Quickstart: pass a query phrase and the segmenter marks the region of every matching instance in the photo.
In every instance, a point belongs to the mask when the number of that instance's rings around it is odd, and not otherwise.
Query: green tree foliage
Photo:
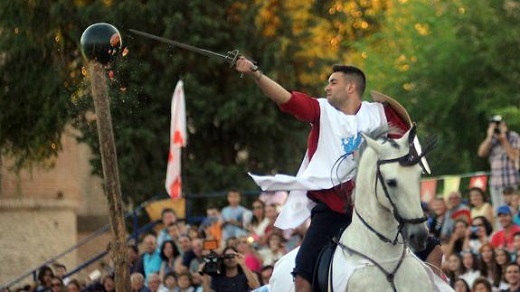
[[[520,74],[519,65],[514,56],[520,47],[520,39],[512,37],[520,33],[520,8],[512,1],[394,1],[380,32],[356,44],[358,58],[363,64],[371,77],[371,87],[395,97],[403,103],[420,126],[420,130],[439,139],[438,150],[431,155],[430,159],[435,175],[480,170],[486,168],[486,161],[476,156],[478,145],[484,137],[488,118],[494,113],[505,113],[511,128],[520,129],[519,117],[520,95],[513,79]]]
[[[123,193],[139,202],[153,194],[164,192],[164,180],[169,139],[170,107],[171,96],[177,80],[182,79],[185,83],[186,102],[188,125],[188,146],[183,151],[184,193],[208,192],[236,187],[243,189],[256,189],[247,175],[247,171],[270,172],[282,169],[289,171],[296,168],[295,152],[300,154],[306,136],[297,134],[305,127],[281,114],[272,103],[268,102],[250,79],[242,78],[222,60],[210,58],[126,33],[123,37],[130,53],[123,58],[114,70],[116,74],[113,84],[113,115],[122,181]],[[235,1],[216,2],[194,1],[175,5],[161,1],[149,1],[145,4],[136,1],[123,3],[109,9],[118,13],[121,22],[111,21],[124,32],[130,27],[223,53],[238,48],[245,54],[272,50],[273,45],[257,39],[254,29],[254,6],[244,10],[245,6]],[[79,125],[92,144],[96,142],[93,125],[83,122]],[[260,55],[258,61],[263,70],[269,71],[273,65],[272,56]],[[123,15],[134,14],[138,10],[140,14],[128,19]]]
[[[67,123],[81,131],[80,141],[87,143],[98,153],[98,141],[89,81],[79,47],[80,36],[89,25],[99,22],[109,22],[120,30],[124,45],[130,52],[106,69],[115,75],[109,83],[114,130],[124,198],[139,202],[158,193],[164,193],[164,179],[169,142],[170,100],[177,80],[184,80],[189,134],[187,148],[183,150],[184,192],[191,193],[221,191],[229,188],[256,189],[246,173],[250,171],[258,173],[295,173],[303,154],[308,126],[282,113],[258,89],[252,80],[242,78],[222,60],[210,58],[133,35],[127,30],[133,28],[222,53],[235,49],[257,61],[262,70],[289,89],[296,89],[320,96],[332,63],[355,63],[365,70],[369,79],[369,87],[391,95],[403,103],[420,126],[420,132],[438,136],[441,143],[430,159],[436,174],[480,170],[486,163],[476,158],[476,148],[484,133],[487,117],[494,112],[506,113],[512,127],[520,128],[518,87],[519,65],[515,60],[520,40],[519,9],[516,1],[424,0],[334,1],[261,0],[123,1],[64,1],[32,1],[5,1],[0,3],[0,68],[2,77],[0,103],[0,148],[4,154],[17,158],[18,167],[46,161],[60,150],[60,136]],[[93,161],[96,173],[101,174],[100,160],[97,156]]]
[[[0,33],[2,41],[0,41],[0,62],[1,90],[0,107],[2,111],[0,118],[0,148],[3,154],[16,157],[16,168],[27,166],[29,161],[45,162],[48,157],[56,155],[60,148],[60,138],[63,128],[70,118],[71,103],[70,98],[72,84],[81,82],[80,76],[71,76],[66,68],[72,64],[71,54],[75,51],[70,44],[65,26],[60,23],[66,15],[56,5],[55,9],[50,9],[52,1],[18,1],[14,2],[1,2],[0,7]]]

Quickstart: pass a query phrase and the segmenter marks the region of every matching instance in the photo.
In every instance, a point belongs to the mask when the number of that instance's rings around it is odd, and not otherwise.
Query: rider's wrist
[[[256,71],[252,71],[254,72],[250,75],[255,79],[256,82],[260,81],[260,79],[261,79],[263,75],[262,71],[261,71],[257,69]]]

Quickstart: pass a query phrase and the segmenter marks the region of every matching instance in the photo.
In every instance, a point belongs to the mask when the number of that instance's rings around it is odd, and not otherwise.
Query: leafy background
[[[439,145],[429,158],[435,176],[487,169],[486,161],[476,156],[477,147],[484,137],[488,118],[495,113],[504,114],[511,129],[520,130],[520,96],[518,84],[520,72],[520,4],[516,1],[425,0],[323,1],[272,0],[172,1],[136,0],[120,1],[18,0],[0,2],[0,110],[0,150],[2,154],[16,159],[15,171],[37,165],[53,166],[47,162],[61,150],[60,138],[67,124],[81,131],[78,140],[91,146],[94,153],[98,153],[98,141],[89,82],[79,44],[82,33],[91,24],[101,22],[112,23],[121,33],[128,55],[119,58],[106,69],[114,72],[114,79],[109,83],[113,123],[124,199],[140,203],[154,194],[164,193],[164,177],[168,149],[171,95],[178,79],[184,80],[189,133],[188,147],[183,150],[184,193],[203,193],[227,190],[232,187],[247,190],[257,189],[246,173],[295,172],[303,155],[309,127],[280,112],[248,78],[242,78],[224,62],[134,36],[127,30],[133,28],[223,53],[235,49],[257,61],[262,70],[285,87],[318,96],[322,95],[332,63],[351,63],[363,68],[368,77],[368,89],[375,89],[398,99],[418,123],[420,136],[437,136]],[[101,174],[100,156],[92,160],[96,174]]]

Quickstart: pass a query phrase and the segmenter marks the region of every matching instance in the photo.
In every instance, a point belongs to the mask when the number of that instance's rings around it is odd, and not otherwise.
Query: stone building
[[[72,247],[79,241],[108,223],[108,205],[103,190],[101,178],[91,175],[91,167],[89,161],[93,153],[87,145],[78,143],[74,137],[78,134],[71,128],[67,128],[62,136],[63,150],[49,162],[53,168],[34,168],[16,173],[9,171],[13,161],[5,157],[0,157],[0,258],[3,262],[0,266],[0,287],[17,278]],[[66,265],[69,271],[85,260],[105,249],[111,235],[107,232],[91,242],[59,259],[58,262]],[[99,267],[93,266],[85,269],[84,274]],[[30,283],[33,277],[29,277],[20,283]]]

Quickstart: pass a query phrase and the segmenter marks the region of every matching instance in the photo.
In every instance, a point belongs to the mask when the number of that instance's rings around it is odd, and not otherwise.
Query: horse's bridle
[[[378,182],[380,182],[386,197],[390,203],[393,209],[392,214],[393,212],[394,217],[398,223],[398,230],[394,240],[390,242],[394,245],[397,243],[398,235],[402,230],[405,224],[417,224],[425,222],[427,218],[424,214],[420,217],[414,218],[403,218],[399,212],[399,210],[394,202],[391,198],[389,194],[387,186],[384,182],[384,178],[380,169],[381,165],[392,163],[399,163],[402,165],[412,166],[420,162],[420,157],[414,159],[410,153],[401,157],[393,159],[383,160],[378,160],[377,165],[377,178],[375,184],[375,193],[377,198],[378,194],[377,190]],[[364,224],[369,225],[362,218],[361,220]],[[378,234],[378,237],[384,236],[379,234]],[[370,226],[369,229],[374,230]],[[359,213],[355,212],[360,216]]]
[[[391,199],[382,174],[380,168],[381,165],[391,163],[400,163],[401,165],[412,166],[420,162],[422,155],[414,156],[411,150],[409,154],[397,158],[377,161],[377,178],[375,182],[375,193],[377,199],[378,193],[377,191],[378,181],[380,181],[384,192],[391,205],[392,205],[394,218],[398,221],[399,226],[394,241],[388,238],[376,230],[363,219],[355,207],[354,209],[355,213],[361,221],[368,229],[379,237],[383,241],[395,245],[398,243],[398,237],[402,230],[405,224],[418,224],[426,221],[427,217],[424,215],[421,217],[409,219],[401,216],[395,204]],[[394,292],[397,291],[394,281],[395,274],[400,267],[406,254],[406,248],[404,244],[398,263],[390,273],[380,264],[375,260],[368,256],[343,244],[338,239],[333,240],[343,249],[352,254],[355,254],[371,262],[383,273],[390,284]]]
[[[422,217],[408,219],[401,216],[396,205],[390,196],[381,171],[381,165],[392,163],[398,163],[403,166],[412,166],[418,164],[420,164],[424,171],[424,167],[421,162],[421,158],[425,156],[433,147],[433,145],[428,147],[425,151],[418,155],[413,145],[413,141],[415,134],[415,127],[413,127],[409,136],[409,153],[400,157],[391,159],[381,160],[378,159],[377,164],[375,187],[374,191],[377,199],[378,195],[377,186],[378,188],[378,182],[380,182],[386,197],[390,203],[393,209],[393,213],[394,217],[398,223],[398,229],[395,238],[392,240],[386,237],[369,225],[359,213],[355,207],[354,209],[355,213],[361,221],[368,229],[374,233],[383,241],[395,245],[398,241],[398,237],[402,230],[405,224],[418,224],[427,221],[427,217],[423,214]]]

